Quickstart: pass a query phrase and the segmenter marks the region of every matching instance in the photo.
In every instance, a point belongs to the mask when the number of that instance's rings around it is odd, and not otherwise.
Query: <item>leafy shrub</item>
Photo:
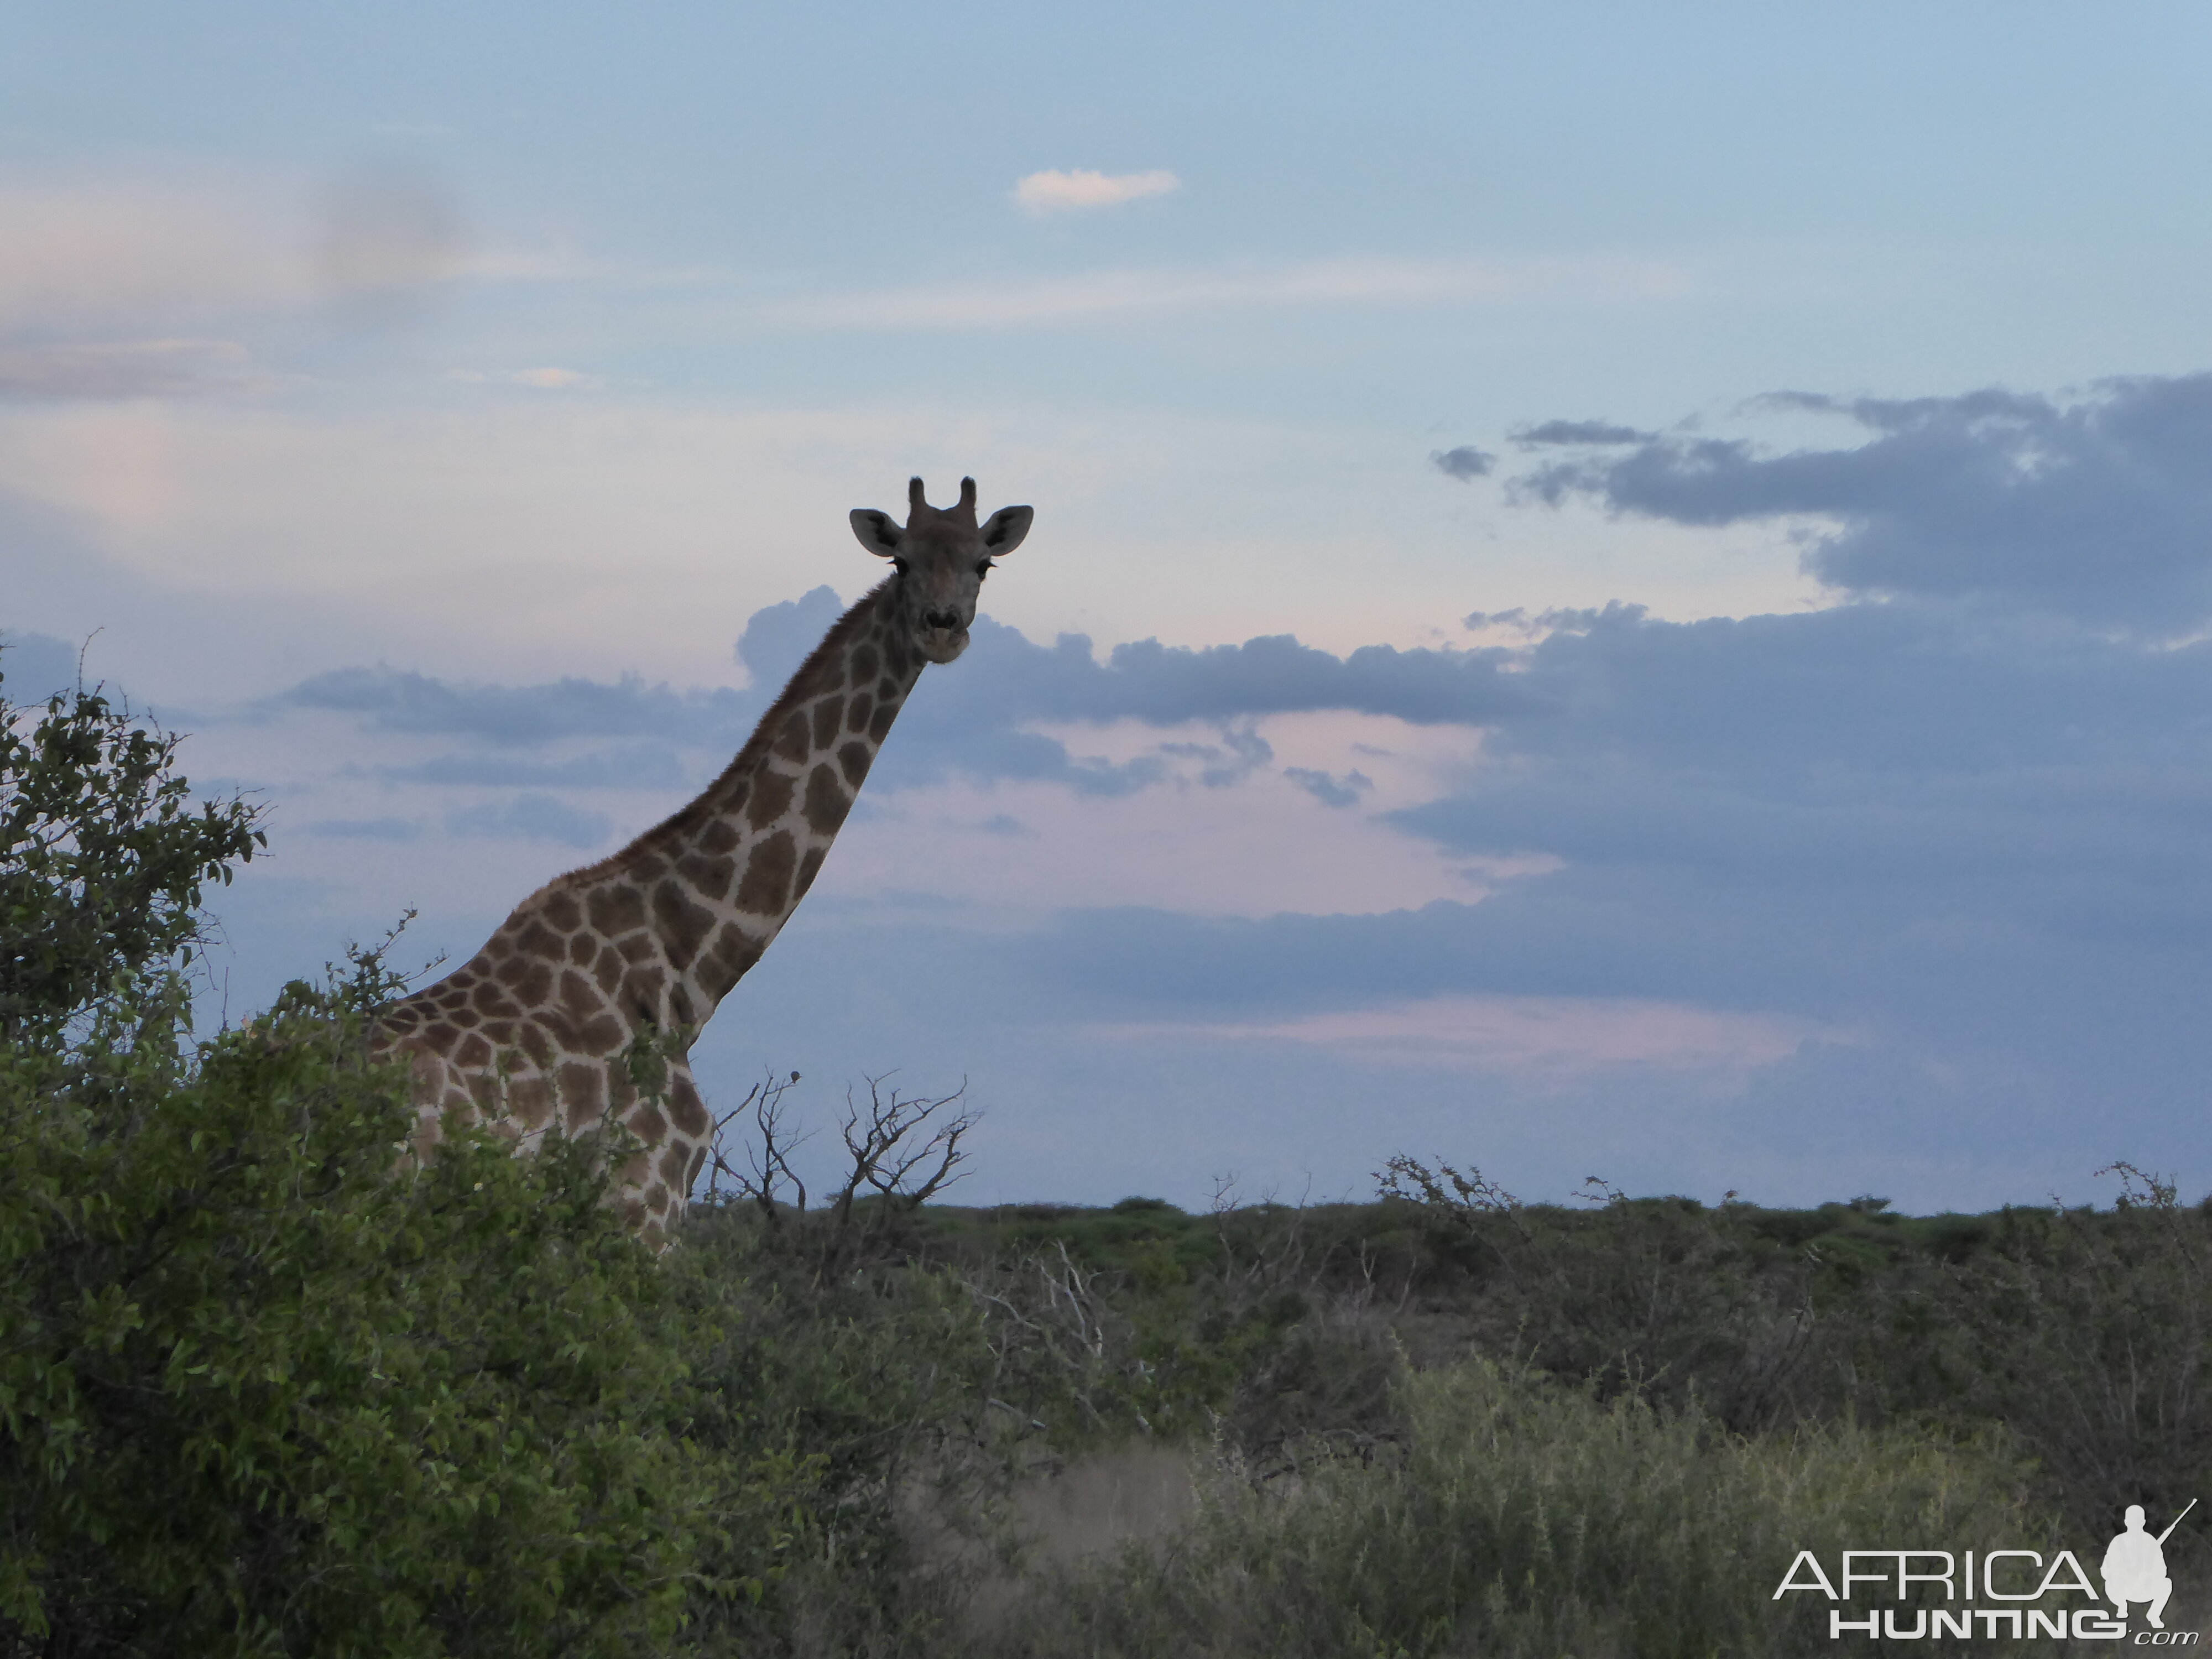
[[[602,1159],[575,1141],[520,1162],[489,1133],[461,1133],[419,1170],[398,1155],[412,1116],[403,1076],[366,1058],[365,1019],[393,986],[372,954],[325,992],[294,984],[263,1022],[194,1045],[183,968],[201,884],[255,836],[246,808],[185,810],[182,782],[162,775],[175,740],[141,732],[93,694],[52,703],[32,731],[0,704],[0,817],[10,836],[0,869],[9,1040],[0,1045],[0,1650],[18,1653],[362,1654],[620,1652],[676,1625],[719,1474],[687,1462],[678,1439],[687,1411],[664,1280],[605,1206]]]

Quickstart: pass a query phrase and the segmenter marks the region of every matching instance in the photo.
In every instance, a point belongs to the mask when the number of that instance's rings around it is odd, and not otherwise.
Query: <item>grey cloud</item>
[[[1225,733],[1203,780],[1219,786],[1268,763],[1264,740],[1240,723],[1272,713],[1340,708],[1396,716],[1418,724],[1484,723],[1533,708],[1502,650],[1358,648],[1342,659],[1281,635],[1196,650],[1147,641],[1117,647],[1102,664],[1081,635],[1036,645],[1012,629],[979,617],[971,649],[957,666],[926,674],[872,773],[875,793],[938,781],[952,775],[1063,783],[1084,794],[1125,794],[1167,777],[1160,754],[1118,763],[1074,756],[1066,742],[1023,727],[1034,722],[1218,723]],[[496,750],[427,759],[392,774],[420,782],[549,787],[664,787],[677,766],[671,746],[732,753],[839,611],[831,590],[818,587],[799,600],[756,612],[738,646],[752,687],[678,691],[632,674],[611,683],[572,678],[527,686],[457,684],[388,666],[337,669],[299,683],[266,705],[344,711],[386,731],[470,738]],[[580,737],[640,739],[642,745],[556,763],[497,750]]]
[[[1063,635],[1051,647],[1033,644],[1014,630],[984,620],[976,625],[973,668],[965,659],[955,672],[925,678],[934,706],[961,716],[979,717],[989,708],[1006,708],[1018,718],[1100,720],[1129,719],[1158,725],[1337,708],[1395,716],[1416,724],[1480,723],[1528,709],[1528,699],[1508,672],[1511,654],[1501,649],[1445,650],[1364,647],[1340,659],[1285,635],[1256,637],[1242,644],[1196,648],[1164,646],[1152,639],[1116,647],[1101,665],[1084,636]]]
[[[1571,615],[1525,658],[1524,693],[1544,716],[1495,721],[1480,756],[1441,798],[1387,820],[1454,854],[1547,854],[1559,867],[1502,883],[1484,900],[1378,915],[1216,919],[1133,909],[1072,914],[1020,947],[1022,972],[1111,1018],[1239,1022],[1453,994],[1638,999],[1804,1018],[1849,1034],[1835,1054],[1802,1054],[1753,1090],[1760,1139],[1800,1147],[1825,1134],[1860,1158],[1938,1158],[1961,1170],[2002,1157],[2046,1170],[2054,1148],[2141,1148],[2170,1162],[2212,1158],[2199,1106],[2212,1039],[2200,1002],[2212,975],[2212,865],[2203,854],[2212,811],[2212,643],[2164,648],[2045,612],[1923,601],[1679,624],[1620,605]]]
[[[1391,647],[1364,647],[1340,659],[1285,636],[1256,638],[1240,645],[1192,649],[1147,641],[1117,647],[1102,664],[1083,636],[1064,635],[1049,647],[1034,643],[1011,628],[978,618],[970,650],[954,668],[927,673],[883,752],[871,787],[901,787],[938,781],[953,774],[1061,782],[1086,793],[1126,793],[1168,775],[1160,756],[1148,756],[1117,767],[1073,759],[1060,740],[1018,728],[1037,721],[1093,722],[1130,720],[1159,726],[1214,721],[1225,733],[1215,745],[1181,745],[1205,764],[1201,781],[1220,787],[1268,762],[1261,738],[1237,723],[1274,713],[1342,708],[1395,716],[1419,724],[1480,724],[1533,710],[1536,706],[1506,669],[1512,655],[1501,649],[1400,651]]]
[[[2212,647],[2154,651],[2029,619],[1864,605],[1802,616],[1667,624],[1621,606],[1539,647],[1528,670],[1534,690],[1549,694],[1552,718],[1500,726],[1466,787],[1392,820],[1460,853],[1546,852],[1567,860],[1559,873],[1513,886],[1478,909],[1501,944],[1529,969],[1549,962],[1565,984],[1646,995],[1688,991],[1715,1000],[1999,1033],[2033,1004],[2070,1023],[2087,1008],[2170,1009],[2172,985],[2204,978],[2212,877],[2201,852],[2212,792],[2196,758],[2212,738]]]
[[[326,838],[402,842],[420,839],[425,830],[418,821],[392,817],[368,819],[327,819],[311,822],[300,826],[301,834]]]
[[[1511,434],[1516,444],[1523,447],[1567,446],[1611,447],[1653,441],[1656,435],[1633,428],[1595,420],[1577,421],[1556,419],[1517,429]]]
[[[1223,729],[1220,744],[1170,743],[1158,745],[1160,754],[1201,762],[1200,780],[1204,787],[1217,788],[1234,786],[1273,759],[1273,748],[1253,728]]]
[[[1430,458],[1431,464],[1448,476],[1463,482],[1487,475],[1493,470],[1497,457],[1473,447],[1462,446],[1446,451],[1433,452]]]
[[[450,834],[465,836],[548,842],[581,849],[593,848],[606,842],[612,831],[612,821],[605,815],[576,809],[548,794],[523,794],[503,802],[458,810],[447,814],[447,829]]]
[[[1768,403],[1846,416],[1875,435],[1858,447],[1765,454],[1747,440],[1674,436],[1648,439],[1623,456],[1567,459],[1541,466],[1515,482],[1520,495],[1550,502],[1584,495],[1613,510],[1700,526],[1791,514],[1832,517],[1841,527],[1811,539],[1802,560],[1808,572],[1833,587],[1871,596],[1968,599],[2039,608],[2164,639],[2190,634],[2212,617],[2212,374],[2108,381],[2093,397],[2074,403],[1996,391],[1914,400],[1840,399],[1805,393],[1778,394]]]
[[[266,383],[268,377],[255,368],[245,348],[231,341],[175,339],[101,343],[49,343],[0,349],[0,397],[36,400],[79,400],[187,397],[244,390]]]
[[[591,753],[558,763],[534,761],[504,753],[441,755],[412,765],[376,769],[375,775],[387,781],[467,786],[501,786],[543,788],[671,789],[683,787],[694,781],[673,750],[659,746],[636,746]]]
[[[386,322],[413,317],[441,286],[459,274],[467,242],[458,204],[441,177],[420,166],[388,161],[353,168],[329,179],[322,194],[313,252],[317,270],[330,298],[346,313],[365,321]]]
[[[796,600],[768,606],[752,615],[735,647],[735,659],[748,669],[753,688],[773,695],[782,689],[847,607],[833,589],[825,585],[812,589]]]
[[[277,703],[363,714],[374,726],[390,731],[459,735],[501,743],[538,743],[574,736],[640,736],[708,743],[741,740],[768,699],[721,689],[679,692],[629,674],[611,684],[574,678],[529,686],[454,685],[416,672],[380,666],[336,670],[304,680],[275,700]]]
[[[1372,790],[1372,781],[1355,769],[1340,779],[1323,770],[1296,767],[1285,768],[1285,776],[1324,805],[1334,807],[1348,807],[1358,804],[1361,791]]]
[[[68,690],[78,684],[79,650],[63,641],[40,633],[9,631],[0,634],[0,690],[10,702],[23,707],[40,703],[55,692]]]

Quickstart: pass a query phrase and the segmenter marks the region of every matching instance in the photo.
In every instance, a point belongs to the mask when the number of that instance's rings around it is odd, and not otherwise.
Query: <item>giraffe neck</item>
[[[870,768],[926,663],[903,635],[892,577],[846,611],[793,678],[729,766],[699,797],[612,858],[556,880],[543,896],[565,892],[580,901],[593,928],[631,962],[619,994],[625,1014],[663,1031],[696,1030],[773,940],[812,882]]]

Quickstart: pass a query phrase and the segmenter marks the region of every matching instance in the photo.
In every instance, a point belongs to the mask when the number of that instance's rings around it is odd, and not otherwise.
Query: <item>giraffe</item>
[[[914,477],[904,528],[880,510],[854,509],[849,521],[863,548],[890,563],[891,573],[845,612],[793,676],[726,770],[696,799],[607,859],[557,878],[525,900],[465,966],[384,1010],[372,1039],[374,1053],[410,1063],[418,1152],[435,1143],[447,1117],[486,1122],[526,1151],[551,1129],[589,1133],[611,1115],[634,1134],[639,1148],[617,1171],[614,1198],[627,1224],[654,1249],[665,1249],[707,1152],[713,1125],[685,1062],[692,1040],[773,939],[811,885],[896,715],[928,663],[951,663],[966,647],[984,574],[1024,538],[1034,516],[1030,506],[1003,507],[978,526],[974,479],[963,478],[957,506],[933,508]],[[668,1066],[664,1086],[640,1094],[629,1060],[640,1037],[662,1042]]]

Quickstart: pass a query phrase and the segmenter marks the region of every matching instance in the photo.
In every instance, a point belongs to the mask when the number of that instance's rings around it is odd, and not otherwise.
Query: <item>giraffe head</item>
[[[973,478],[963,478],[958,505],[939,510],[927,503],[921,478],[909,481],[909,517],[902,530],[887,514],[873,509],[854,509],[849,518],[861,545],[895,566],[893,604],[919,654],[927,662],[944,664],[954,660],[967,647],[982,580],[995,557],[1012,550],[1024,538],[1034,517],[1031,507],[1002,507],[979,527],[975,511],[976,490]]]

